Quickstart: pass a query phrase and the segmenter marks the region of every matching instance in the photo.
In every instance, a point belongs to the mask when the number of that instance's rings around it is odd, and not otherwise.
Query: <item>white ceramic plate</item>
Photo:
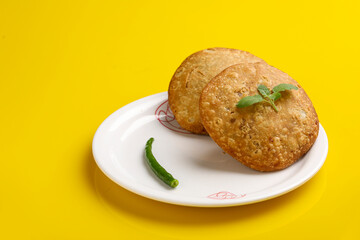
[[[105,120],[98,129],[93,140],[93,155],[100,169],[113,181],[128,190],[148,198],[168,203],[191,206],[208,207],[217,207],[247,204],[266,200],[286,193],[298,187],[315,175],[325,161],[328,149],[328,142],[326,134],[321,124],[319,135],[315,143],[311,149],[304,157],[288,168],[277,172],[264,173],[253,170],[243,165],[222,151],[210,137],[192,134],[180,128],[169,109],[167,102],[167,93],[163,92],[141,99],[127,105],[116,111]],[[144,153],[145,143],[150,137],[154,137],[153,152],[159,163],[175,177],[179,180],[178,188],[172,189],[159,180],[151,171],[145,160]]]

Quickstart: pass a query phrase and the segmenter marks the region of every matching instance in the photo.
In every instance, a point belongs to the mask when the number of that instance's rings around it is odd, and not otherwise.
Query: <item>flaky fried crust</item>
[[[200,95],[203,89],[210,80],[224,69],[234,64],[246,62],[264,62],[263,60],[245,51],[223,48],[211,48],[194,53],[186,58],[178,68],[174,74],[169,85],[168,93],[169,105],[178,123],[185,129],[191,132],[199,134],[207,134],[201,122],[199,111],[199,103]]]
[[[252,64],[238,64],[227,68],[211,80],[202,91],[199,107],[203,125],[213,140],[226,152],[245,165],[259,171],[273,171],[283,169],[291,165],[309,150],[317,138],[319,129],[319,121],[315,110],[308,96],[298,83],[287,74],[265,63],[254,63]],[[300,89],[281,92],[282,97],[275,102],[279,112],[275,111],[268,103],[262,102],[243,108],[236,108],[237,102],[244,97],[259,94],[256,87],[261,83],[270,89],[281,83],[287,83],[295,85]]]

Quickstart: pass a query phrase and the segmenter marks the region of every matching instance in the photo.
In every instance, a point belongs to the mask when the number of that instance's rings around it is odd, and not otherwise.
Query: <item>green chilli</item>
[[[146,143],[145,150],[145,154],[147,162],[152,170],[155,174],[158,177],[165,183],[171,187],[174,188],[179,184],[178,180],[177,180],[160,165],[155,158],[152,153],[152,144],[154,140],[154,138],[150,138]]]

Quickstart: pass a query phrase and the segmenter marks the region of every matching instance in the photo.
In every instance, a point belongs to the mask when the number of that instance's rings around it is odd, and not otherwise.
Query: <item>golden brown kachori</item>
[[[243,63],[264,62],[263,60],[253,55],[248,52],[234,49],[222,48],[210,48],[194,53],[185,59],[175,72],[169,85],[168,94],[169,105],[177,121],[181,127],[191,132],[199,134],[207,134],[201,122],[199,111],[199,101],[200,95],[203,89],[208,82],[219,73],[226,68],[234,64]]]
[[[283,169],[293,164],[309,150],[317,138],[319,127],[319,121],[315,110],[308,96],[298,83],[287,74],[265,63],[246,63],[230,66],[213,78],[202,91],[199,108],[203,125],[210,136],[223,150],[248,167],[261,171],[273,171]],[[298,90],[289,90],[281,92],[282,97],[274,103],[280,111],[276,112],[266,101],[243,108],[236,108],[237,102],[244,97],[258,94],[257,88],[260,83],[271,89],[281,83],[293,84],[299,88]]]

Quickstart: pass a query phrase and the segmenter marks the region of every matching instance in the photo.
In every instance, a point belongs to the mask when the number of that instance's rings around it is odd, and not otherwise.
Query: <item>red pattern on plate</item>
[[[157,119],[162,125],[171,130],[180,133],[189,134],[191,133],[181,127],[175,119],[175,118],[169,106],[168,101],[167,99],[165,102],[161,103],[155,111],[155,115]]]
[[[241,198],[246,196],[246,194],[243,194],[237,195],[233,193],[226,191],[220,191],[220,192],[212,194],[206,197],[209,198],[218,200],[235,199]]]

